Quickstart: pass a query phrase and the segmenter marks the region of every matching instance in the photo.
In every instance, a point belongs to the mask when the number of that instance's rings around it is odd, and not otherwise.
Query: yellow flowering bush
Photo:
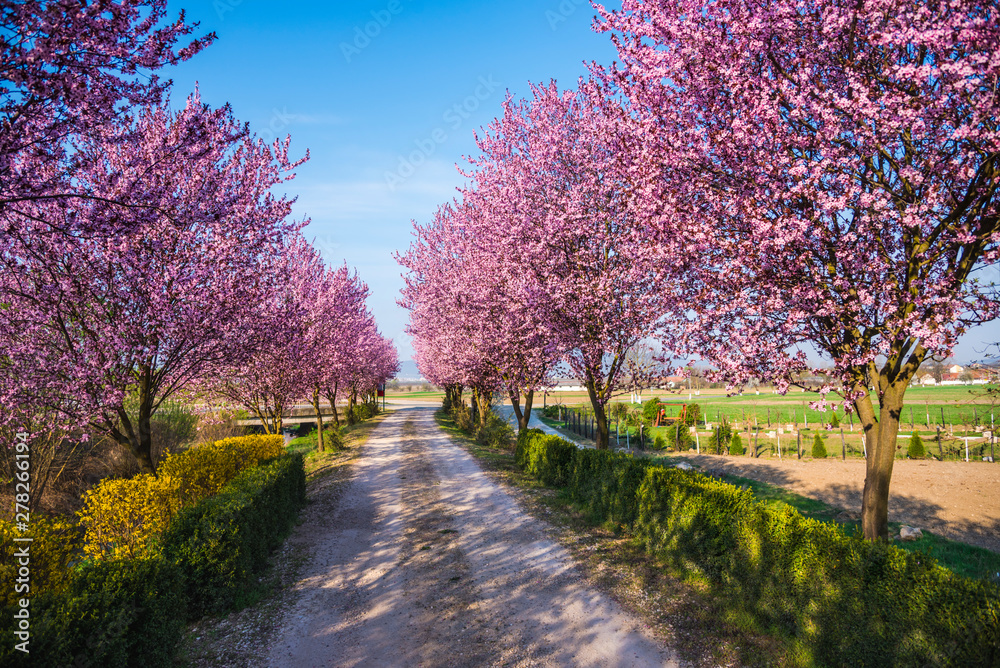
[[[143,474],[130,479],[105,480],[84,495],[84,507],[78,514],[86,530],[84,552],[89,558],[121,558],[134,559],[143,556],[151,538],[160,535],[174,515],[185,505],[187,500],[181,495],[179,481],[172,477]]]
[[[79,514],[86,531],[84,551],[87,556],[96,559],[112,557],[137,558],[147,550],[151,540],[162,534],[173,516],[183,508],[209,496],[217,494],[221,488],[242,471],[284,452],[282,436],[253,436],[224,439],[211,444],[170,456],[160,465],[157,476],[146,474],[126,480],[105,480],[84,496],[84,507]]]
[[[183,494],[195,501],[215,494],[240,472],[263,461],[280,455],[284,450],[282,436],[253,435],[223,439],[210,445],[191,449],[179,454],[168,457],[159,467],[160,477],[170,477],[178,479]]]
[[[76,555],[81,543],[79,527],[67,518],[46,516],[39,513],[31,513],[28,532],[20,532],[13,523],[0,520],[0,580],[5,584],[0,595],[0,607],[15,605],[18,599],[38,596],[41,592],[61,589],[68,582],[69,565]],[[27,546],[30,551],[30,582],[18,582],[18,551]],[[31,542],[15,542],[15,538],[31,537]],[[24,589],[27,584],[31,590]]]

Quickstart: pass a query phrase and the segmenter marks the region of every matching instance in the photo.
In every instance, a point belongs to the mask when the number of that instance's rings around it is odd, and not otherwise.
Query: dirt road
[[[546,537],[542,524],[522,512],[511,498],[484,475],[474,460],[436,427],[431,408],[402,409],[386,420],[370,438],[355,466],[354,477],[334,510],[321,522],[300,527],[298,533],[308,536],[312,557],[299,584],[300,597],[283,622],[268,659],[271,666],[649,666],[678,665],[675,655],[643,632],[638,621],[625,613],[610,599],[587,586],[564,549]]]

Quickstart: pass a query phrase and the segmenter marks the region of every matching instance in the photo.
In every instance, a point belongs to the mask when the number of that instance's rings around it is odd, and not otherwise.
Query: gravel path
[[[486,477],[473,459],[437,428],[430,408],[402,409],[387,419],[370,438],[355,466],[354,477],[334,512],[312,535],[312,559],[305,567],[298,601],[286,617],[268,658],[271,666],[649,666],[678,665],[675,655],[643,632],[638,622],[605,596],[585,584],[566,551],[546,536],[543,524],[523,513],[508,495]]]

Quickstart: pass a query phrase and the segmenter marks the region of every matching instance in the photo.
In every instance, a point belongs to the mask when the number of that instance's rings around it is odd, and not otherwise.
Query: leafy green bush
[[[830,425],[833,428],[838,428],[840,425],[840,421],[836,412],[834,411],[831,416]]]
[[[548,405],[542,408],[542,416],[550,419],[558,419],[560,406],[558,404]]]
[[[709,440],[709,445],[710,451],[720,454],[724,454],[725,449],[730,443],[733,437],[733,429],[726,421],[714,428]]]
[[[926,455],[925,448],[921,438],[918,434],[914,433],[911,437],[908,447],[907,454],[910,459],[923,459]]]
[[[647,427],[651,427],[654,420],[662,407],[662,404],[659,399],[654,397],[642,404],[642,418]]]
[[[812,457],[816,459],[824,459],[828,456],[825,444],[820,434],[815,434],[811,452]]]
[[[454,404],[451,409],[450,415],[460,430],[466,433],[472,433],[474,426],[472,419],[471,412],[468,406],[463,403],[459,404]]]
[[[519,468],[524,469],[527,467],[529,449],[535,439],[545,436],[545,432],[536,428],[530,428],[517,435],[515,451],[515,463]]]
[[[676,451],[683,452],[690,450],[694,445],[694,440],[688,427],[682,424],[674,423],[668,425],[665,429],[666,438],[670,448]]]
[[[820,665],[995,665],[1000,658],[999,636],[1000,588],[985,582],[964,579],[945,570],[924,554],[909,553],[885,543],[873,543],[845,535],[836,525],[805,518],[791,507],[756,504],[750,492],[692,473],[652,468],[642,483],[636,534],[649,550],[680,571],[695,571],[708,581],[714,593],[727,599],[740,613],[757,619],[762,626],[781,629]]]
[[[653,444],[653,448],[656,450],[664,450],[667,446],[667,442],[665,438],[661,434],[657,434],[654,439]]]
[[[489,413],[486,418],[486,424],[479,427],[476,433],[476,441],[481,444],[494,448],[501,448],[508,449],[514,443],[515,437],[515,433],[513,428],[510,423],[494,413]]]
[[[702,413],[700,406],[696,403],[691,403],[686,406],[686,408],[684,424],[688,426],[696,426],[701,419]]]
[[[163,552],[168,561],[181,567],[187,576],[187,592],[193,611],[199,613],[224,610],[230,606],[242,588],[255,581],[255,575],[265,567],[270,550],[280,544],[305,502],[305,476],[302,454],[290,454],[242,472],[219,493],[181,511],[165,532],[162,539]]]
[[[31,601],[30,664],[40,666],[171,666],[174,651],[182,635],[186,617],[183,572],[159,557],[135,560],[112,560],[85,565],[73,573],[66,591],[39,594]],[[0,665],[16,665],[16,657],[22,654],[13,648],[13,608],[7,608],[0,623],[0,631],[7,640],[0,645]]]
[[[569,474],[573,455],[577,449],[575,445],[555,435],[547,435],[543,433],[541,436],[533,435],[527,439],[526,449],[523,456],[524,468],[527,473],[536,477],[546,485],[559,486],[566,484]]]
[[[595,522],[613,521],[631,529],[647,550],[677,571],[699,576],[735,617],[758,620],[758,627],[774,629],[789,638],[803,663],[811,665],[971,665],[996,666],[1000,660],[1000,590],[995,584],[962,578],[942,568],[924,554],[906,552],[891,545],[847,536],[837,525],[806,518],[789,506],[769,506],[755,502],[751,492],[697,473],[662,467],[621,453],[576,449],[566,442],[534,431],[519,438],[517,457],[527,471],[548,484],[563,486],[573,499],[585,505]]]
[[[741,435],[738,433],[733,433],[732,438],[730,445],[730,454],[734,456],[742,456],[744,453],[744,447],[742,441]]]
[[[365,403],[355,404],[352,410],[352,414],[353,418],[352,423],[362,422],[371,418],[375,414],[375,410],[372,405]]]

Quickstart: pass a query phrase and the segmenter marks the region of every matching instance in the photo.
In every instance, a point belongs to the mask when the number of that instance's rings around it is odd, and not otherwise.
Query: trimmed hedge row
[[[646,549],[678,571],[700,574],[731,609],[756,619],[762,627],[779,629],[792,639],[796,655],[811,665],[905,666],[948,665],[1000,666],[1000,586],[957,576],[925,555],[910,553],[885,543],[872,543],[845,534],[838,526],[806,518],[789,506],[774,507],[758,503],[750,492],[700,474],[661,466],[629,455],[582,449],[533,429],[518,439],[517,465],[546,484],[565,488],[570,497],[586,506],[598,522],[609,520],[628,526]]]
[[[243,585],[253,582],[255,575],[265,568],[270,551],[280,544],[305,502],[305,474],[301,454],[294,454],[242,472],[218,494],[180,512],[163,536],[162,551],[168,561],[182,566],[186,575],[187,594],[195,617],[207,612],[217,612],[230,606]]]
[[[221,610],[240,590],[256,581],[255,575],[264,567],[269,549],[277,545],[290,528],[305,500],[305,479],[302,455],[285,455],[240,473],[216,495],[182,511],[166,530],[159,548],[143,559],[103,561],[87,564],[74,571],[66,588],[31,598],[30,655],[14,650],[14,607],[1,610],[0,633],[6,640],[0,647],[0,665],[77,666],[169,666],[187,620],[196,618],[206,610]]]

